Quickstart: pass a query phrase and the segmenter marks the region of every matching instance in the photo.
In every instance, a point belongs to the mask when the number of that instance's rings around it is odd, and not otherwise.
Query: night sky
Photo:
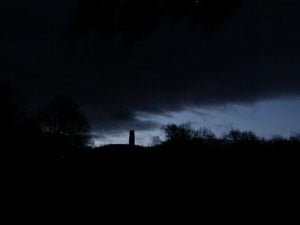
[[[1,0],[0,5],[0,79],[10,83],[22,91],[27,104],[33,108],[38,107],[58,95],[73,98],[87,115],[97,140],[96,144],[127,142],[129,128],[137,130],[137,144],[148,144],[152,136],[160,135],[159,128],[164,124],[190,122],[196,127],[207,126],[219,135],[229,128],[251,129],[261,136],[280,135],[289,135],[300,131],[300,46],[299,42],[300,30],[300,0],[294,0],[211,0],[194,1],[188,0],[123,1],[71,0]]]

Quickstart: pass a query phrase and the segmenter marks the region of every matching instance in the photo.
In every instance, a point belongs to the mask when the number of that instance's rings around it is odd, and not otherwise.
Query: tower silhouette
[[[129,145],[134,146],[135,144],[135,131],[134,130],[130,130],[129,137]]]

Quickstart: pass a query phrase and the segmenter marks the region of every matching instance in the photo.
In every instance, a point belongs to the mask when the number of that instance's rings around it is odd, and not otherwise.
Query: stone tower
[[[135,144],[135,131],[134,130],[130,130],[129,137],[129,145],[134,146]]]

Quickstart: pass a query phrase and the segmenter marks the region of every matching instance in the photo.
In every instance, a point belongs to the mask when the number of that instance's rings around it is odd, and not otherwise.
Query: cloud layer
[[[143,130],[160,126],[150,120],[139,119],[138,115],[143,112],[160,114],[183,109],[187,107],[223,104],[232,102],[239,103],[246,103],[279,96],[298,95],[300,91],[300,47],[299,40],[300,2],[296,0],[272,0],[242,1],[241,5],[216,29],[209,31],[200,23],[194,24],[189,21],[171,22],[167,19],[161,18],[160,24],[146,36],[127,45],[116,36],[112,38],[103,39],[103,34],[94,26],[84,29],[74,38],[73,33],[76,23],[79,4],[77,0],[53,1],[19,1],[0,3],[0,25],[2,29],[0,36],[0,71],[2,79],[8,80],[16,86],[23,88],[33,103],[39,104],[56,95],[70,96],[80,103],[89,117],[94,128],[105,129],[128,129],[132,127]]]

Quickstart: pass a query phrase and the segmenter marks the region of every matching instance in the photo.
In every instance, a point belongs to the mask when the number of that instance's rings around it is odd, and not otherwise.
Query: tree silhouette
[[[233,144],[240,143],[251,143],[259,141],[259,139],[254,132],[250,131],[241,131],[237,129],[232,129],[227,133],[223,135],[223,138],[226,142],[231,143],[235,143]]]
[[[165,136],[166,142],[173,143],[177,143],[181,142],[193,144],[211,144],[216,141],[216,135],[209,129],[204,127],[197,129],[193,129],[190,123],[185,123],[178,125],[174,124],[170,124],[166,125],[161,128],[163,131]]]
[[[297,134],[293,134],[290,138],[290,141],[296,143],[300,143],[300,133],[295,133]]]
[[[80,147],[85,145],[88,141],[89,137],[89,125],[87,120],[85,116],[79,109],[77,104],[71,100],[66,98],[59,97],[52,101],[48,106],[41,110],[38,116],[38,121],[40,125],[42,131],[45,136],[49,137],[56,138],[56,140],[61,140],[65,141],[69,144]]]
[[[172,143],[179,142],[187,142],[197,138],[197,131],[196,131],[192,129],[190,124],[189,123],[185,123],[185,124],[178,125],[174,124],[169,124],[162,127],[163,133],[164,131],[165,137],[167,142],[174,142]]]
[[[156,147],[154,146],[158,146],[162,144],[162,141],[159,136],[153,136],[151,139],[151,146]]]
[[[197,136],[202,139],[207,140],[215,139],[216,137],[214,133],[209,129],[205,127],[203,127],[197,130]]]

